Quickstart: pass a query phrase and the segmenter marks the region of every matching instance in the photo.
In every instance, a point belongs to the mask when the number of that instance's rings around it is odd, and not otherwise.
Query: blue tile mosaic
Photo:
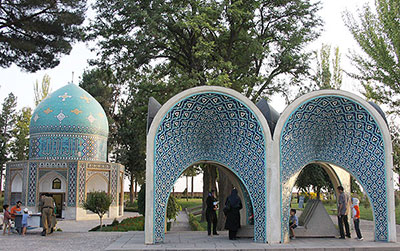
[[[321,161],[334,164],[343,168],[351,173],[360,183],[368,195],[372,205],[375,222],[375,240],[388,241],[388,207],[385,170],[385,153],[383,136],[377,122],[365,108],[353,100],[338,96],[322,96],[307,101],[300,105],[287,120],[280,137],[281,176],[282,196],[282,234],[288,233],[288,222],[291,194],[291,188],[287,188],[287,183],[292,176],[296,174],[307,164],[313,161]]]
[[[225,94],[217,93],[201,93],[186,98],[175,104],[165,116],[159,126],[155,137],[154,182],[154,239],[156,243],[164,241],[164,228],[166,204],[172,187],[183,171],[192,164],[199,161],[208,160],[215,161],[228,168],[240,179],[247,190],[254,206],[255,224],[254,239],[258,242],[266,242],[266,209],[265,204],[266,192],[266,145],[263,132],[259,122],[252,111],[238,100]]]

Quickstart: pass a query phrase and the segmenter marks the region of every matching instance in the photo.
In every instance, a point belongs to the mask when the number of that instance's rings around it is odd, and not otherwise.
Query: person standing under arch
[[[347,216],[350,211],[350,197],[346,194],[344,193],[344,189],[341,185],[337,187],[339,193],[338,206],[338,222],[340,234],[340,239],[345,239],[345,233],[343,227],[343,223],[346,231],[346,237],[351,238],[349,224],[348,220],[348,216]]]
[[[239,212],[242,208],[242,204],[241,200],[238,195],[238,191],[235,187],[232,191],[230,196],[226,200],[224,212],[226,212],[227,219],[226,220],[225,228],[229,230],[229,239],[232,240],[236,240],[236,236],[237,232],[240,227],[240,212]]]
[[[208,195],[206,202],[207,207],[206,208],[207,232],[208,230],[208,232],[209,237],[211,234],[211,226],[212,224],[213,231],[213,235],[218,235],[216,228],[217,226],[217,217],[216,213],[217,207],[217,201],[215,197],[215,192],[216,191],[212,190],[211,191]]]

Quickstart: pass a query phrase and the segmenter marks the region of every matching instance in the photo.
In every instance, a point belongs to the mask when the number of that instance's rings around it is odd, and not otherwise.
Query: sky
[[[39,71],[35,73],[27,73],[22,71],[14,65],[6,69],[0,69],[0,103],[11,91],[16,95],[19,109],[26,106],[34,107],[34,100],[33,85],[37,80],[40,84],[44,75],[47,74],[51,77],[51,90],[54,91],[72,81],[77,84],[83,72],[88,66],[87,60],[97,57],[95,52],[91,52],[88,45],[82,42],[74,45],[70,55],[63,56],[59,65],[53,69]],[[345,26],[342,17],[343,11],[347,10],[354,13],[365,4],[369,3],[372,7],[374,0],[323,0],[320,15],[324,21],[324,29],[319,39],[309,45],[308,49],[315,50],[319,50],[322,44],[329,44],[333,47],[339,46],[341,52],[342,68],[348,70],[354,69],[353,68],[347,56],[349,49],[358,49],[357,45],[347,28]],[[361,86],[354,80],[344,75],[342,89],[360,95]],[[286,106],[280,97],[274,96],[271,101],[272,105],[278,112],[282,112]],[[202,192],[202,177],[198,175],[195,179],[195,191]],[[185,179],[181,179],[174,185],[177,192],[184,190],[186,184]],[[127,192],[129,182],[125,181],[125,189]]]

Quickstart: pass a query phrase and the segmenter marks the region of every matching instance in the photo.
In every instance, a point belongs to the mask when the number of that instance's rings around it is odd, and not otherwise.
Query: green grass
[[[144,216],[140,216],[136,217],[133,217],[127,218],[123,220],[119,223],[113,222],[113,224],[103,227],[102,231],[105,232],[118,232],[137,231],[144,231]]]
[[[202,199],[200,198],[195,198],[186,200],[186,198],[179,198],[181,199],[177,199],[178,204],[181,206],[182,210],[186,208],[190,208],[202,205]]]
[[[206,231],[207,229],[207,222],[200,222],[201,218],[201,215],[194,216],[194,215],[190,213],[189,216],[189,224],[191,228],[192,231]]]
[[[364,205],[360,205],[360,217],[361,219],[373,221],[372,207],[365,208],[365,206]],[[332,211],[332,209],[336,209],[336,205],[331,203],[329,204],[324,203],[324,205],[329,215],[335,215],[337,214],[336,211]],[[400,206],[399,206],[395,208],[396,220],[396,224],[400,224]],[[292,208],[299,209],[297,203],[293,203],[291,204]],[[300,210],[304,210],[304,207],[303,209]]]
[[[137,200],[135,200],[132,204],[128,202],[126,202],[124,209],[124,211],[129,212],[138,212]]]

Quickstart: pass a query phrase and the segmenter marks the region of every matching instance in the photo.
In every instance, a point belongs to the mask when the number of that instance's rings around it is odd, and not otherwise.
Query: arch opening
[[[364,199],[357,194],[353,194],[351,190],[351,177],[355,179],[362,190],[363,195],[366,195],[368,200],[367,202],[370,207],[372,207],[370,200],[367,193],[365,193],[365,189],[360,183],[355,176],[344,168],[335,165],[331,163],[321,162],[313,162],[309,163],[303,167],[295,174],[290,178],[290,182],[286,185],[290,188],[286,190],[290,193],[285,196],[290,197],[288,201],[288,205],[282,204],[288,219],[290,216],[290,212],[291,206],[293,199],[293,191],[297,184],[295,184],[299,177],[301,172],[310,164],[315,163],[319,165],[328,175],[335,195],[335,204],[334,209],[335,211],[337,206],[339,195],[339,193],[336,187],[340,186],[344,187],[344,192],[351,196],[349,198],[356,198],[360,200],[360,202]],[[282,233],[284,243],[289,242],[289,231],[288,227],[284,228],[282,222]],[[351,220],[351,209],[347,219]],[[338,223],[335,218],[333,222],[336,226]],[[331,198],[327,198],[327,200],[331,200]],[[331,215],[327,210],[328,214]],[[375,216],[372,214],[373,218]]]
[[[279,147],[280,151],[281,197],[283,210],[281,215],[282,229],[282,241],[286,235],[288,218],[288,208],[290,201],[290,194],[293,184],[293,179],[306,164],[312,162],[321,162],[330,163],[341,167],[354,176],[364,189],[370,200],[373,210],[375,229],[375,240],[389,241],[389,219],[389,206],[388,195],[391,190],[388,177],[387,162],[387,151],[390,147],[387,143],[388,132],[384,122],[377,122],[378,116],[375,116],[373,109],[365,108],[369,105],[348,97],[337,95],[323,95],[310,98],[305,97],[303,102],[294,105],[285,112],[283,128],[280,135]]]
[[[249,217],[253,215],[254,213],[252,205],[251,197],[249,195],[248,190],[241,180],[236,174],[231,171],[231,169],[219,163],[212,161],[199,161],[201,162],[194,163],[188,167],[184,169],[180,176],[176,180],[172,187],[176,184],[176,181],[180,178],[184,176],[184,172],[191,166],[196,165],[200,165],[205,163],[213,165],[217,168],[219,173],[223,172],[223,174],[227,176],[232,185],[232,187],[228,189],[227,195],[230,196],[231,189],[235,188],[238,190],[238,194],[241,200],[243,207],[240,211],[240,223],[242,227],[247,225],[252,227],[255,225],[250,223]],[[220,195],[219,184],[216,179],[216,190],[217,198],[219,203],[217,217],[218,219],[219,214],[223,214],[222,210],[224,207],[226,200],[226,198],[217,197]],[[174,190],[170,190],[168,195],[167,204],[168,204],[168,200],[170,196],[174,193]],[[224,228],[226,218],[223,223],[223,228]],[[167,208],[167,205],[165,205],[165,213]]]
[[[157,114],[150,128],[147,143],[147,159],[146,182],[151,182],[153,186],[146,186],[146,198],[152,198],[146,204],[146,215],[152,215],[152,222],[146,221],[146,243],[158,243],[164,240],[165,209],[170,192],[177,179],[186,168],[194,163],[210,161],[226,167],[240,179],[247,190],[253,204],[255,221],[254,232],[254,240],[258,242],[267,242],[266,219],[266,210],[265,201],[267,192],[266,187],[266,146],[265,132],[268,127],[263,116],[259,111],[255,114],[256,107],[250,101],[246,103],[235,95],[241,95],[229,90],[233,95],[222,92],[216,92],[215,89],[227,90],[223,88],[215,88],[209,92],[196,92],[195,88],[187,91],[179,97],[175,97],[166,103]],[[252,110],[247,104],[253,105]],[[259,123],[262,118],[264,123]]]

